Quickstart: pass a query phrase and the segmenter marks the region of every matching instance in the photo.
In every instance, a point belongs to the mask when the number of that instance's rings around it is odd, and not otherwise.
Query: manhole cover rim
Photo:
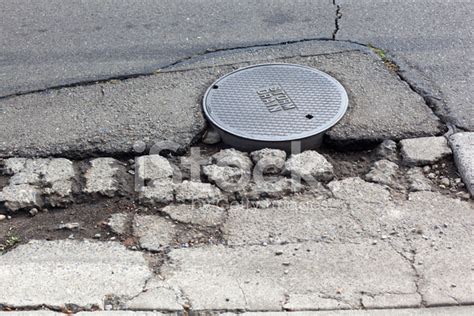
[[[349,100],[347,92],[343,85],[336,79],[330,75],[324,72],[309,66],[299,64],[287,63],[263,63],[243,67],[230,72],[215,80],[207,89],[203,97],[202,104],[203,111],[210,124],[217,128],[217,129],[234,136],[242,139],[246,139],[251,141],[270,142],[288,142],[300,140],[321,135],[340,121],[347,112],[349,105]],[[341,97],[341,104],[338,113],[325,124],[316,129],[292,136],[252,136],[245,134],[239,134],[238,131],[229,129],[229,127],[223,126],[216,121],[208,110],[207,102],[209,94],[215,89],[213,87],[226,78],[236,74],[236,73],[253,68],[260,67],[266,67],[269,66],[285,66],[301,68],[316,73],[332,82],[340,93]]]

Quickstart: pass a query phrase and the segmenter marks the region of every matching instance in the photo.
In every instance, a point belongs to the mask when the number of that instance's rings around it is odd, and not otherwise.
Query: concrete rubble
[[[320,154],[315,151],[306,151],[299,154],[292,155],[286,162],[284,168],[284,172],[294,177],[301,179],[306,182],[310,184],[314,184],[318,181],[322,181],[326,182],[331,180],[334,176],[333,171],[333,167],[327,160],[324,156]]]
[[[113,158],[97,158],[90,161],[90,167],[86,172],[84,176],[86,181],[84,193],[91,194],[98,194],[110,197],[117,195],[122,189],[123,191],[125,185],[126,169],[123,163]]]
[[[396,185],[396,176],[399,168],[397,164],[385,159],[381,160],[375,162],[369,173],[364,176],[367,181],[388,185]]]
[[[400,141],[402,159],[406,165],[413,166],[418,165],[416,166],[431,164],[436,162],[443,158],[450,156],[452,152],[445,137],[439,136],[441,137],[428,137],[408,139],[404,139]]]
[[[72,197],[75,173],[73,163],[69,160],[63,158],[41,159],[9,158],[4,161],[4,173],[11,175],[8,186],[4,187],[0,194],[0,201],[3,201],[8,209],[14,211],[27,208],[49,206],[57,207],[66,205],[72,202]]]
[[[451,145],[453,149],[455,161],[463,180],[466,185],[469,192],[474,196],[474,131],[469,133],[458,133],[451,136],[450,141]]]

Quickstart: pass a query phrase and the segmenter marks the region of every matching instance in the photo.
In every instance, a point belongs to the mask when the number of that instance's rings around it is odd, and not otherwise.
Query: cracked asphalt
[[[474,116],[472,80],[473,2],[468,0],[377,1],[363,0],[247,0],[237,1],[179,0],[118,2],[110,0],[34,1],[14,0],[0,2],[0,241],[0,315],[157,315],[201,312],[250,314],[268,312],[284,315],[471,315],[473,311],[473,256]],[[278,171],[267,173],[271,183],[261,187],[255,178],[239,192],[228,192],[219,182],[253,170],[258,155],[225,150],[224,144],[209,144],[207,125],[201,110],[202,93],[217,78],[240,67],[267,62],[297,63],[320,69],[340,81],[349,95],[349,110],[342,120],[325,135],[323,147],[310,157],[277,153],[265,157],[278,164]],[[326,161],[324,178],[294,186],[289,160],[301,160],[298,176],[317,176],[321,169],[314,161]],[[158,144],[174,144],[167,158],[146,155]],[[185,166],[200,162],[196,180]],[[229,159],[241,165],[222,166]],[[204,157],[192,156],[197,147]]]

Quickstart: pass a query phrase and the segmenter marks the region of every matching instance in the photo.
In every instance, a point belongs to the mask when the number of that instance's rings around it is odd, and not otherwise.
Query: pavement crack
[[[336,9],[335,16],[335,27],[332,34],[332,40],[336,40],[336,35],[338,32],[340,28],[339,21],[342,17],[342,15],[341,6],[336,3],[336,0],[333,0],[333,7],[334,5]]]
[[[422,278],[421,274],[418,270],[415,263],[415,257],[416,253],[415,252],[412,258],[411,258],[406,255],[401,251],[400,251],[393,245],[391,241],[388,241],[388,245],[408,263],[413,271],[414,275],[414,280],[413,280],[415,287],[415,293],[416,293],[420,296],[421,300],[420,304],[422,307],[426,307],[426,302],[422,292],[421,293],[420,286],[420,282]]]
[[[332,41],[332,38],[324,37],[316,37],[312,38],[306,38],[282,41],[278,42],[262,43],[248,45],[244,45],[232,47],[210,48],[192,55],[181,58],[171,63],[162,66],[150,71],[113,76],[100,79],[79,81],[74,83],[51,86],[46,88],[26,91],[0,96],[0,101],[9,98],[37,93],[42,93],[67,88],[85,86],[90,86],[102,83],[123,81],[125,80],[155,75],[163,70],[171,68],[187,61],[213,53],[235,51],[233,50],[251,49],[282,46],[292,44],[316,41]]]

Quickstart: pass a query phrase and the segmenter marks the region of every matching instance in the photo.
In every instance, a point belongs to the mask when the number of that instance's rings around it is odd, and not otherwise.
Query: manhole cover
[[[212,125],[216,127],[225,142],[234,147],[247,150],[252,150],[267,147],[289,150],[293,141],[301,141],[301,148],[306,149],[318,147],[321,143],[324,132],[338,122],[347,110],[348,100],[346,91],[339,82],[327,74],[309,67],[290,64],[263,64],[240,69],[226,75],[215,82],[206,92],[203,102],[204,113]]]

